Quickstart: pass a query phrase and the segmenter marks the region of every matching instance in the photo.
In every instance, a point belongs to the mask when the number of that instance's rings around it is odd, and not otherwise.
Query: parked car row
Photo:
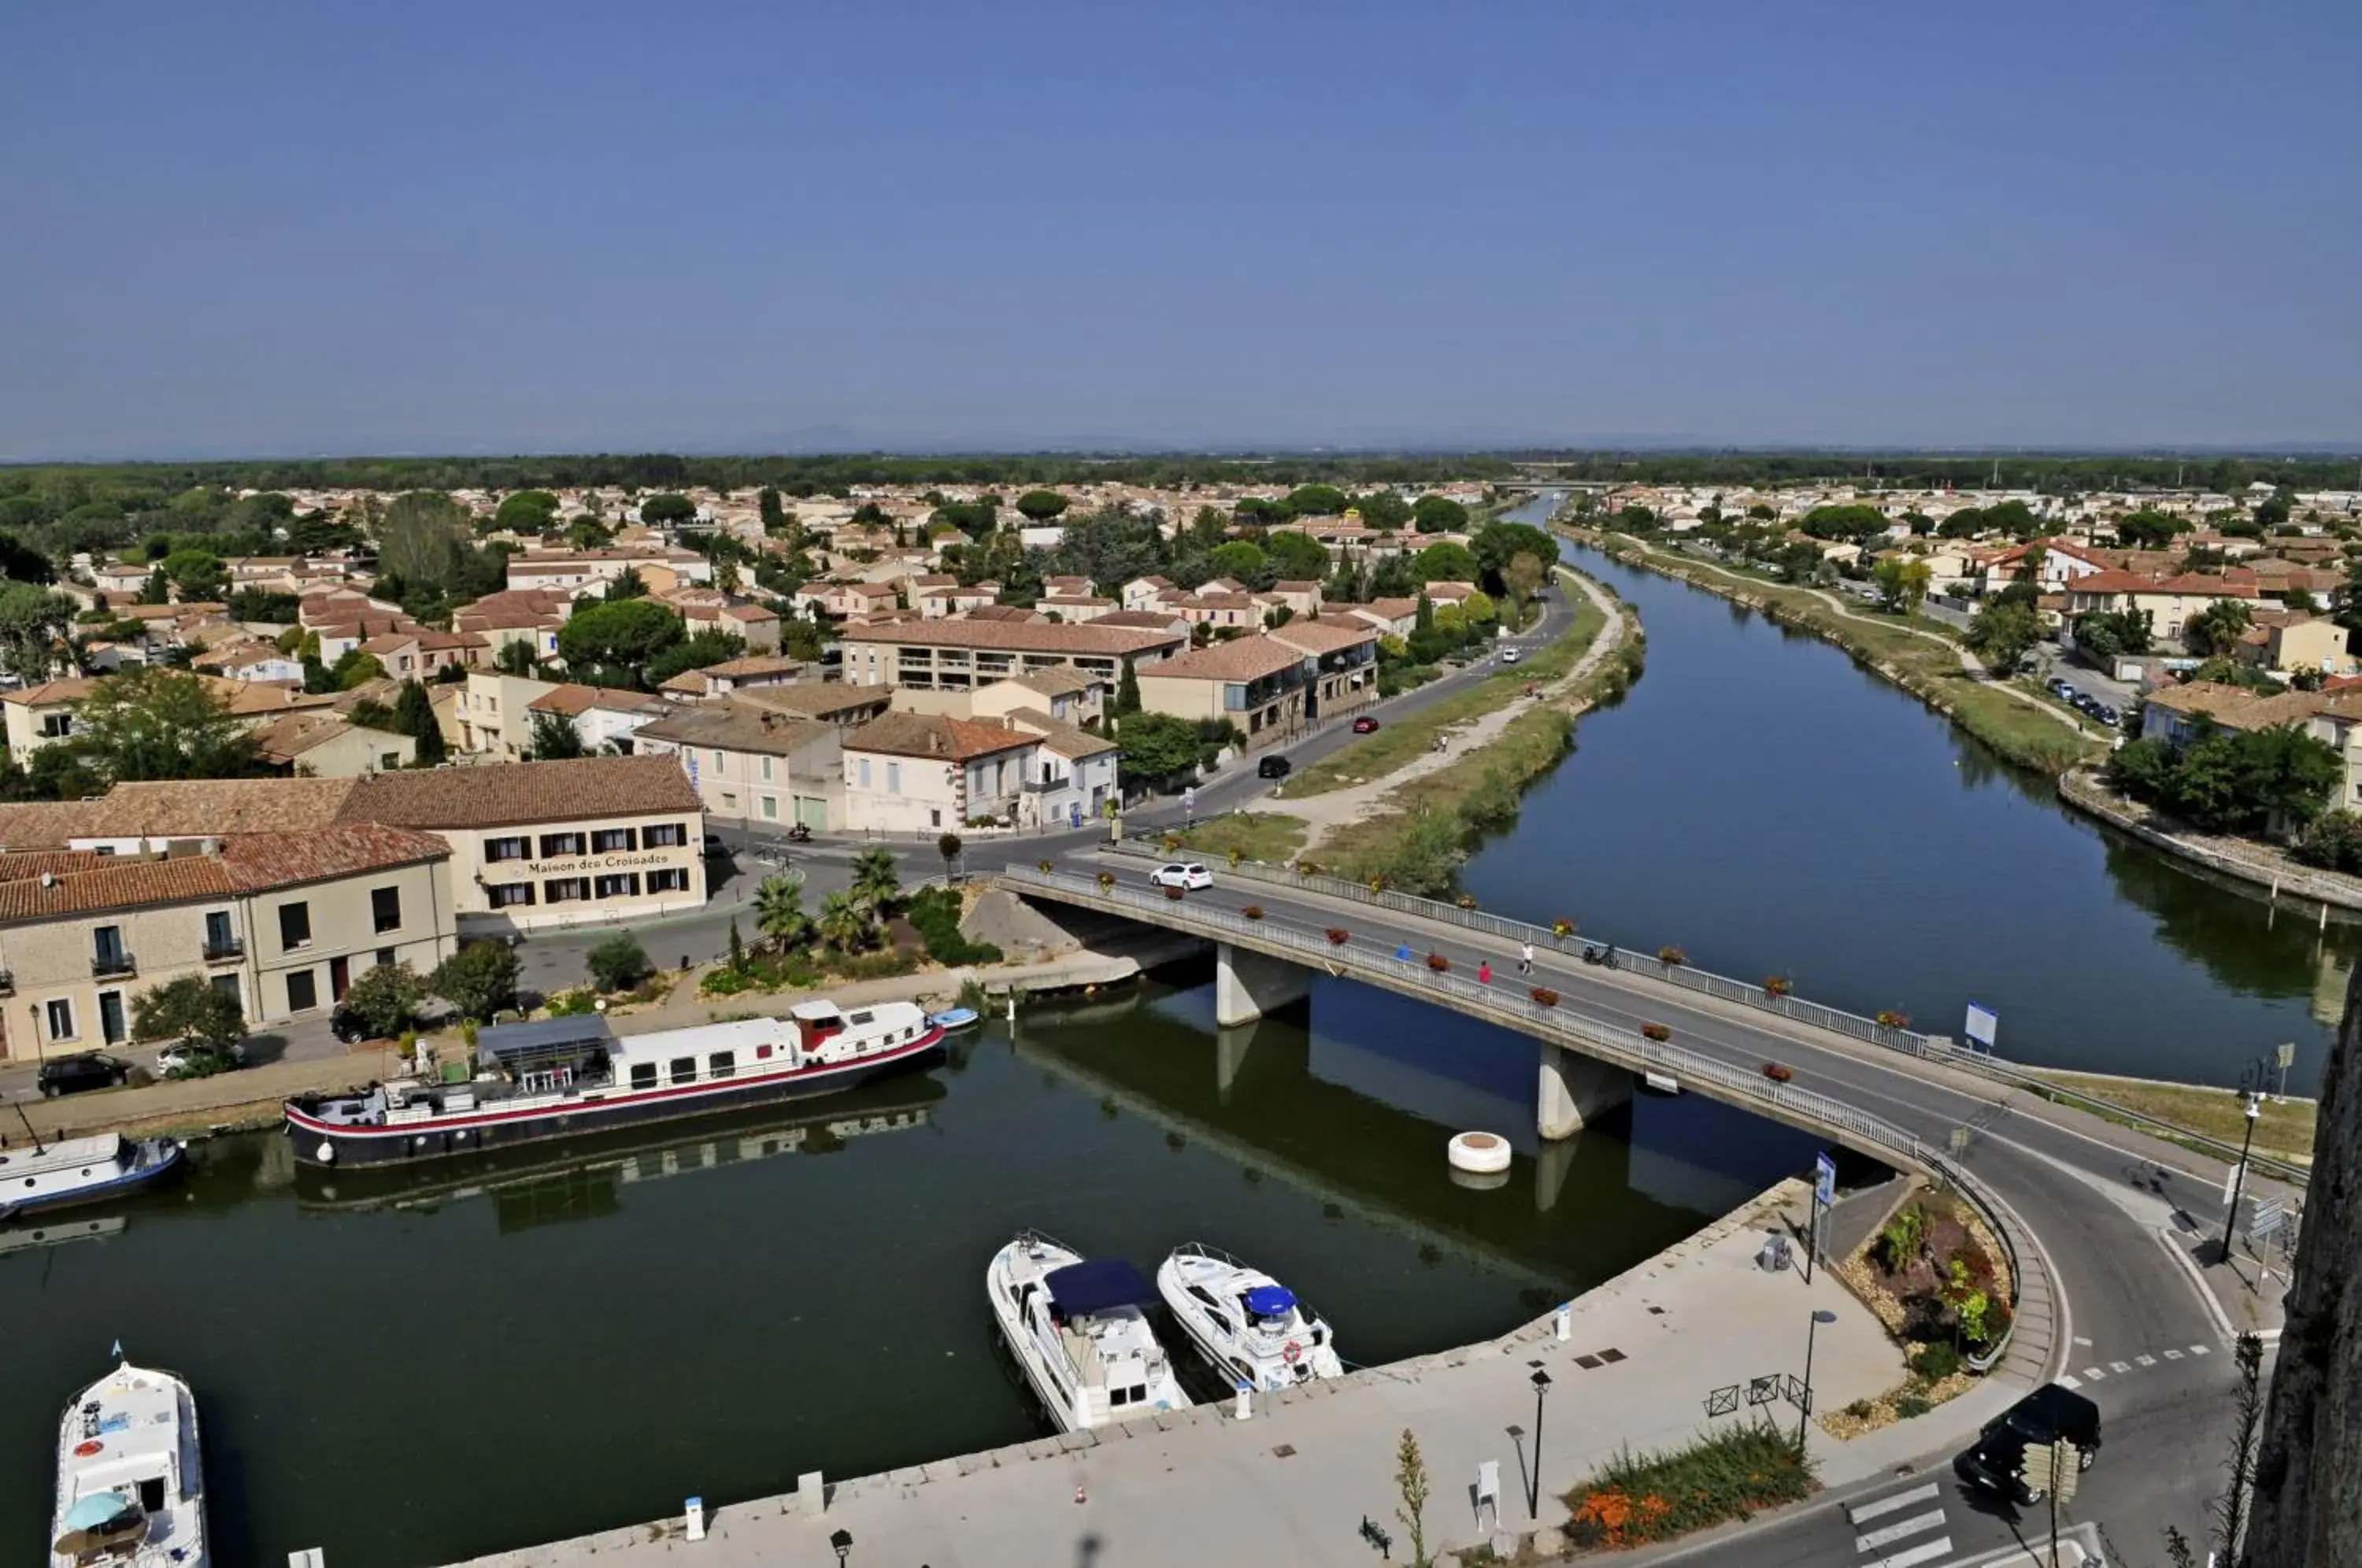
[[[2054,677],[2047,683],[2048,689],[2056,698],[2097,721],[2112,727],[2121,723],[2121,715],[2116,708],[2075,687],[2064,679]]]

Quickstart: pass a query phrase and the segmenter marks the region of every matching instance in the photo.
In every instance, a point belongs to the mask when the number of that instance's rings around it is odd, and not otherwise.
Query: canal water
[[[981,1291],[988,1254],[1021,1226],[1153,1268],[1175,1243],[1204,1240],[1273,1270],[1330,1320],[1348,1359],[1375,1364],[1499,1333],[1658,1251],[1811,1158],[1804,1136],[1694,1098],[1649,1099],[1538,1160],[1532,1137],[1533,1043],[1446,1013],[1323,980],[1304,1012],[1218,1032],[1209,976],[1186,974],[1112,1000],[1030,1010],[961,1040],[951,1063],[819,1107],[464,1170],[436,1186],[297,1170],[275,1133],[198,1144],[189,1181],[94,1221],[105,1235],[37,1245],[28,1229],[0,1230],[0,1306],[13,1368],[0,1400],[0,1561],[31,1561],[49,1510],[56,1416],[69,1394],[105,1368],[109,1345],[186,1375],[200,1393],[219,1562],[262,1564],[316,1544],[335,1568],[414,1568],[661,1516],[693,1493],[719,1502],[785,1491],[804,1470],[846,1477],[1022,1440],[1044,1429],[998,1345]],[[1516,1166],[1488,1189],[1460,1185],[1442,1157],[1451,1132],[1492,1126],[1519,1143]]]
[[[1696,589],[1570,545],[1566,555],[1638,607],[1648,638],[1646,674],[1621,704],[1582,720],[1574,755],[1528,794],[1518,823],[1465,867],[1462,881],[1485,906],[1537,919],[1571,916],[1586,933],[1646,950],[1678,944],[1695,964],[1749,980],[1786,973],[1804,995],[1866,1013],[1900,1009],[1920,1028],[1960,1037],[1970,1000],[1999,1012],[1998,1053],[2026,1063],[2233,1086],[2248,1064],[2287,1041],[2298,1046],[2289,1088],[2310,1093],[2319,1082],[2357,944],[2356,930],[2233,890],[2070,811],[2045,779],[2014,768],[1835,646]],[[1513,514],[1539,523],[1545,505]]]

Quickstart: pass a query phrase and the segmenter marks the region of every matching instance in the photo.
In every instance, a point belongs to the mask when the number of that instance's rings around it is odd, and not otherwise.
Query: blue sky
[[[1935,6],[1747,0],[1558,0],[1550,4],[830,5],[178,4],[0,7],[0,456],[1271,443],[2362,444],[2362,117],[2352,109],[2362,6],[2334,0],[2252,7],[2161,0]]]

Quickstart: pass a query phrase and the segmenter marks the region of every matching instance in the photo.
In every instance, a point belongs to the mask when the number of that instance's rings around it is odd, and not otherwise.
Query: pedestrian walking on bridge
[[[1493,977],[1489,958],[1481,961],[1478,977],[1481,984],[1490,986]]]
[[[1534,966],[1534,949],[1530,942],[1521,944],[1519,954],[1519,971],[1521,975],[1531,976]]]

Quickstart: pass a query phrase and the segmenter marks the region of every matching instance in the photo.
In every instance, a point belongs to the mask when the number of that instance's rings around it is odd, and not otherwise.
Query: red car
[[[1360,734],[1376,732],[1380,727],[1380,722],[1374,717],[1365,715],[1355,718],[1351,725],[1352,733]]]

